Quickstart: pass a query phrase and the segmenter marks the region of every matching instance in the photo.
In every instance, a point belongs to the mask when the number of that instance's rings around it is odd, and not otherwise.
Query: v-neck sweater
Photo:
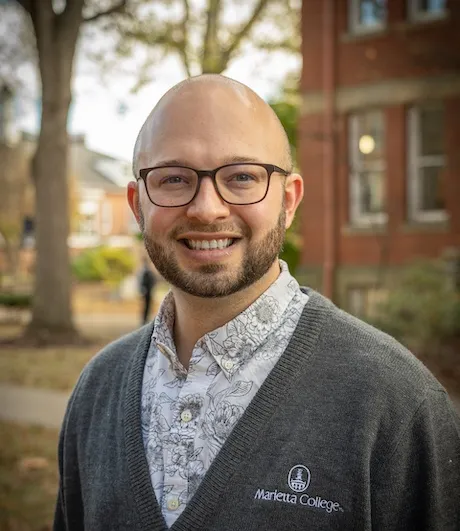
[[[225,442],[189,503],[170,529],[174,531],[287,530],[416,530],[445,531],[460,528],[460,422],[442,386],[412,354],[390,337],[336,308],[331,302],[308,288],[309,299],[289,344]],[[54,531],[121,530],[167,531],[152,485],[141,433],[141,394],[143,370],[153,330],[152,323],[104,348],[85,368],[69,401],[59,443],[60,485]]]

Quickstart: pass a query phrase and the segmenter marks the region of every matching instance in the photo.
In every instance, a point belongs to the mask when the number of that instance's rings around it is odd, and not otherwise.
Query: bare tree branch
[[[56,16],[57,21],[56,30],[63,32],[62,40],[70,39],[72,41],[76,40],[82,20],[83,20],[82,12],[84,4],[84,0],[67,0],[65,8],[63,12]],[[75,47],[72,43],[71,48]]]
[[[240,31],[236,34],[233,40],[223,55],[227,63],[230,58],[235,51],[238,47],[243,39],[248,35],[254,25],[259,19],[262,12],[264,10],[271,0],[259,0],[252,14],[247,21],[242,27]]]
[[[122,13],[125,11],[127,0],[120,0],[117,4],[103,11],[98,12],[91,16],[84,18],[84,22],[92,22],[103,17],[116,13]]]
[[[46,59],[53,48],[53,33],[54,23],[56,16],[53,10],[51,0],[47,0],[40,3],[39,7],[36,2],[32,2],[32,9],[31,16],[35,33],[37,46],[39,68],[40,68],[43,83],[45,79],[50,79],[46,76],[51,76],[51,72],[44,72],[48,69],[52,71],[52,67]]]
[[[186,71],[187,77],[191,77],[191,73],[190,62],[188,54],[188,44],[189,40],[188,27],[190,16],[190,9],[189,0],[183,0],[183,4],[184,14],[183,18],[181,22],[182,38],[181,46],[177,48],[181,57],[184,67]]]
[[[215,73],[217,65],[215,64],[218,59],[219,47],[218,34],[219,22],[219,18],[221,7],[221,0],[208,0],[207,17],[207,21],[205,35],[203,43],[202,56],[201,64],[203,73]],[[223,69],[219,68],[217,69],[221,70]]]
[[[255,40],[253,42],[254,46],[262,50],[267,51],[285,50],[285,51],[300,54],[300,45],[292,38],[279,41],[270,42]]]

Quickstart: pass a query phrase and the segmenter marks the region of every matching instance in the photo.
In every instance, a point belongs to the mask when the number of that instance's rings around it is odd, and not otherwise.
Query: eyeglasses
[[[164,166],[140,169],[138,178],[144,181],[148,197],[153,204],[162,207],[177,207],[184,206],[192,202],[199,192],[201,182],[204,177],[210,177],[218,194],[222,200],[229,204],[236,205],[248,205],[260,202],[266,197],[269,187],[272,174],[277,172],[287,177],[290,173],[277,166],[270,164],[248,163],[235,163],[222,166],[212,170],[196,170],[192,168],[183,166]]]

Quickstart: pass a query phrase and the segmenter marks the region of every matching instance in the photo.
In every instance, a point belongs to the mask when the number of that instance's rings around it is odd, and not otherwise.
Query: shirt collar
[[[275,282],[252,304],[245,310],[223,326],[207,334],[198,341],[199,345],[207,349],[229,380],[250,359],[256,350],[272,331],[276,330],[283,320],[283,316],[294,296],[300,288],[298,283],[290,274],[286,263],[280,259],[280,274]],[[152,338],[161,352],[167,357],[175,369],[180,371],[181,365],[177,357],[173,336],[175,309],[173,294],[169,292],[163,300],[156,318],[154,330]]]

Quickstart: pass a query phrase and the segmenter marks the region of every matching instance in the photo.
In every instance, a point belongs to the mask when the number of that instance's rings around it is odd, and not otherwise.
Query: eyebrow
[[[234,155],[225,158],[219,166],[236,163],[261,163],[261,160],[251,157],[245,156]],[[179,166],[192,167],[186,160],[178,159],[168,159],[156,162],[154,167],[169,166]]]

